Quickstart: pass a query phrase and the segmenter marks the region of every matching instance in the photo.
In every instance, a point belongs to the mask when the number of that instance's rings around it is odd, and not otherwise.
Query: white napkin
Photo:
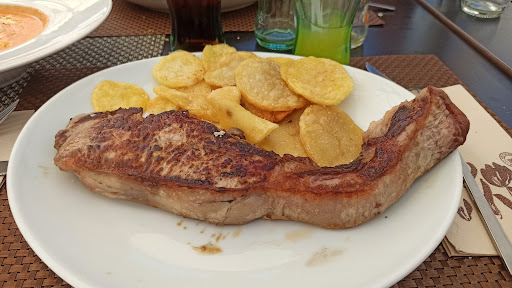
[[[477,183],[486,197],[508,237],[512,240],[512,139],[504,130],[461,85],[444,88],[451,100],[466,114],[470,121],[470,128],[466,142],[458,150],[470,167]],[[471,199],[468,193],[464,188],[458,212],[452,225],[443,241],[443,245],[449,256],[471,256],[498,255],[481,219],[476,205]]]

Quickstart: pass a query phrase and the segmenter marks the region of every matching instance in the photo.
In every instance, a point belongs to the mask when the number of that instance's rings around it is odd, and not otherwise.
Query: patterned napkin
[[[482,107],[461,85],[443,88],[451,99],[466,115],[470,121],[470,128],[466,143],[458,149],[464,159],[468,164],[475,179],[508,237],[512,240],[512,139],[503,129]],[[493,245],[479,214],[477,207],[467,192],[464,188],[458,212],[452,225],[442,243],[449,256],[491,256],[498,255]]]
[[[10,114],[0,125],[0,161],[7,161],[9,160],[12,149],[17,138],[22,129],[33,114],[35,112],[32,110],[26,110],[24,111],[15,111]],[[0,182],[4,182],[3,181],[4,176],[0,176]]]

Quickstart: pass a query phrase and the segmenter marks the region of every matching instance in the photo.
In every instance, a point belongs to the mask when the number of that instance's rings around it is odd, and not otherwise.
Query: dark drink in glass
[[[204,46],[208,44],[213,44],[224,43],[223,31],[220,18],[221,10],[221,0],[166,0],[171,14],[172,25],[171,40],[171,50],[202,51]]]

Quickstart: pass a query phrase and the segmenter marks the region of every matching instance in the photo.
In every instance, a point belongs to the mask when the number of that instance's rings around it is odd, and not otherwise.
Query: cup
[[[461,7],[464,12],[470,15],[481,18],[492,18],[499,17],[510,1],[511,0],[461,0]]]
[[[368,14],[369,5],[368,0],[363,0],[360,7],[357,11],[354,20],[351,33],[351,49],[358,47],[362,45],[366,37],[368,30],[369,25]]]
[[[351,32],[354,18],[357,11],[361,4],[361,0],[296,0],[296,6],[297,32],[295,45],[293,51],[295,55],[329,58],[342,64],[348,65],[350,59],[351,37]]]
[[[171,50],[202,51],[205,45],[212,44],[224,43],[224,35],[220,19],[221,11],[221,0],[167,0],[168,7],[170,11],[172,23],[171,40]]]
[[[296,33],[295,20],[295,0],[258,0],[258,10],[255,22],[255,36],[258,43],[261,46],[271,50],[289,50],[293,48]]]

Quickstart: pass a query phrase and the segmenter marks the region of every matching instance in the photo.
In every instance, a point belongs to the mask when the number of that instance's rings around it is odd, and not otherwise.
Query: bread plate
[[[8,85],[19,78],[31,63],[45,57],[57,52],[83,38],[101,24],[110,13],[112,6],[111,0],[70,1],[68,0],[5,0],[0,4],[5,5],[22,6],[36,8],[48,16],[49,21],[45,29],[36,37],[20,45],[4,51],[0,53],[0,87]]]

